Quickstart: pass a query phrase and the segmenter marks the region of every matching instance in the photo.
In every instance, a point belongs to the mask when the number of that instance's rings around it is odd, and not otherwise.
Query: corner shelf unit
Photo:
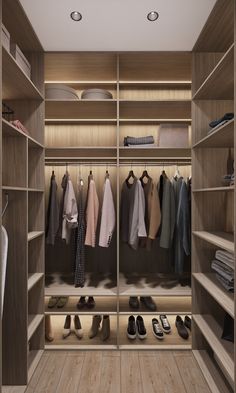
[[[45,151],[46,203],[48,203],[48,188],[52,169],[54,170],[58,185],[67,165],[74,185],[79,172],[83,178],[86,186],[88,172],[91,168],[96,182],[100,206],[106,166],[109,171],[116,208],[117,227],[111,245],[108,249],[96,248],[86,250],[86,281],[83,288],[74,288],[71,266],[71,253],[58,241],[54,247],[46,247],[46,259],[45,314],[50,317],[55,336],[54,341],[46,343],[46,349],[152,349],[156,348],[169,349],[191,349],[191,336],[187,342],[178,336],[174,323],[177,312],[183,315],[191,313],[191,289],[188,285],[182,286],[173,274],[159,275],[155,261],[155,255],[159,252],[157,248],[149,253],[140,250],[136,253],[121,243],[119,237],[119,204],[121,185],[129,170],[131,165],[135,165],[134,172],[141,175],[145,165],[156,183],[163,165],[167,164],[166,171],[172,177],[178,163],[185,178],[190,175],[191,163],[191,54],[186,52],[174,53],[73,53],[47,53],[45,57],[45,88],[50,83],[60,83],[75,88],[80,99],[76,100],[45,100]],[[178,146],[178,140],[170,146],[158,146],[159,130],[162,123],[181,126],[185,124],[187,144]],[[110,339],[103,343],[98,336],[92,340],[88,340],[88,332],[94,314],[110,314],[112,330]],[[126,334],[128,315],[142,313],[148,330],[148,340],[130,342]],[[161,346],[152,334],[151,319],[162,312],[169,315],[174,334],[165,338]],[[79,314],[84,333],[83,340],[78,340],[73,334],[64,341],[61,337],[65,316]],[[129,296],[152,296],[157,303],[157,311],[153,312],[142,307],[137,312],[129,307]],[[97,87],[108,89],[113,95],[113,100],[81,100],[81,93],[84,89]],[[155,143],[151,148],[125,147],[123,143],[126,135],[135,136],[144,136],[153,135]],[[80,296],[95,296],[96,308],[78,310],[76,305]],[[49,296],[69,296],[68,303],[62,309],[55,307],[51,309],[47,307]],[[130,264],[137,267],[132,271],[126,268]],[[147,256],[151,267],[147,268],[146,262]],[[57,271],[52,263],[57,260]],[[60,199],[61,188],[58,186]]]
[[[9,241],[8,246],[7,270],[2,323],[2,361],[1,365],[3,385],[27,385],[42,355],[44,347],[44,299],[43,295],[44,281],[44,67],[44,55],[43,50],[19,1],[7,0],[2,3],[2,22],[10,33],[11,41],[16,43],[24,53],[31,65],[31,78],[22,70],[15,58],[2,46],[2,95],[1,100],[11,108],[14,112],[12,120],[20,120],[30,134],[24,133],[1,116],[1,166],[2,170],[1,189],[2,206],[5,202],[5,195],[8,194],[9,204],[2,221],[7,232]],[[41,238],[32,235],[32,229],[40,231]]]
[[[235,294],[226,291],[216,278],[211,266],[216,250],[220,249],[225,250],[235,255],[235,185],[227,186],[223,185],[223,176],[227,174],[227,164],[235,155],[235,124],[234,119],[210,131],[209,122],[220,118],[227,112],[235,112],[234,94],[235,90],[235,18],[234,1],[229,0],[218,0],[215,5],[193,49],[193,71],[192,92],[193,96],[192,111],[192,142],[193,190],[192,197],[192,288],[193,304],[192,308],[193,318],[192,346],[195,357],[213,391],[218,392],[235,392],[235,344],[222,338],[225,314],[234,319],[235,315]]]

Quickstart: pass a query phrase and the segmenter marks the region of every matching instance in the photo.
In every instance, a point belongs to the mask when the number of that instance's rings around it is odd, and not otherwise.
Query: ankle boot
[[[64,339],[68,337],[71,333],[71,316],[69,315],[67,315],[65,321],[63,331],[63,337]]]
[[[93,317],[92,324],[91,328],[89,332],[89,338],[91,338],[95,337],[98,333],[101,321],[101,316],[99,315],[94,315]]]
[[[108,339],[110,335],[110,320],[109,315],[104,315],[103,317],[101,333],[101,340],[104,341]]]
[[[52,331],[51,317],[50,315],[46,315],[45,318],[45,339],[50,342],[51,342],[54,340],[53,329]]]

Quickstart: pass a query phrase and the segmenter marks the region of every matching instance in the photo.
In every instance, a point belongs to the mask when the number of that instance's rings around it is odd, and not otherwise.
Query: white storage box
[[[68,86],[61,84],[48,84],[46,85],[45,94],[45,98],[48,99],[55,99],[74,100],[78,100],[78,96],[76,90]]]
[[[103,89],[99,89],[93,88],[92,89],[88,89],[82,92],[81,97],[81,99],[90,99],[94,100],[98,99],[111,99],[113,98],[112,94],[108,91]]]
[[[4,25],[2,23],[2,45],[9,53],[10,51],[10,34]]]
[[[16,61],[21,69],[22,69],[29,78],[31,78],[31,66],[30,64],[20,49],[17,44],[13,43],[11,43],[11,53],[16,60]]]

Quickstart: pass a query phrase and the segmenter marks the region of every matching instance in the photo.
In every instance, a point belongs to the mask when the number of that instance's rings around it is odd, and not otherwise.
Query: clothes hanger
[[[178,165],[176,165],[176,169],[174,177],[176,181],[177,180],[181,177],[180,172],[178,168]]]
[[[126,183],[131,183],[128,181],[132,178],[134,181],[136,179],[136,175],[135,177],[134,173],[132,169],[132,164],[131,166],[131,170],[130,170],[127,178],[126,179]]]
[[[167,177],[164,167],[164,163],[163,165],[162,171],[161,175],[166,178],[167,178]]]
[[[148,173],[146,168],[146,164],[145,167],[145,168],[143,172],[141,178],[140,176],[140,180],[143,181],[144,178],[147,178],[147,180],[151,179],[151,178]]]
[[[84,184],[81,174],[81,165],[79,165],[79,185],[81,186],[85,185]]]

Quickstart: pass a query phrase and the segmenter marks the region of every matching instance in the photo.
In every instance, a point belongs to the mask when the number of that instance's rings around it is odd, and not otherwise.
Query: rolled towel
[[[124,138],[124,146],[131,145],[139,145],[154,144],[154,137],[152,136],[134,137],[128,136]]]

